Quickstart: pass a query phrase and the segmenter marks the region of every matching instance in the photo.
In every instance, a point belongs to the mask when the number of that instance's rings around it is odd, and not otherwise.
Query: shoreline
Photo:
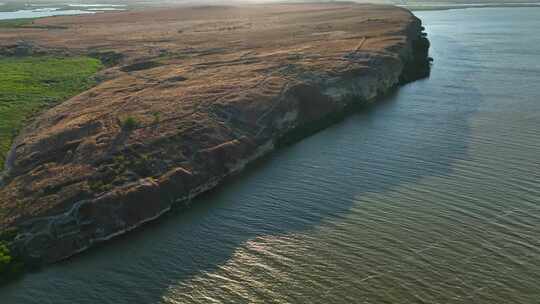
[[[399,5],[399,7],[407,8],[413,12],[418,11],[442,11],[453,10],[474,9],[497,8],[540,8],[540,1],[539,3],[521,4],[488,4],[468,5],[458,6],[460,5],[450,6],[444,6],[446,5],[436,6],[422,5],[416,6],[412,5],[412,6]]]

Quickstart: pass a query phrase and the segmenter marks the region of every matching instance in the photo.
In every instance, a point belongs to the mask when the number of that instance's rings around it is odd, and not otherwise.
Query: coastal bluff
[[[0,29],[0,54],[7,56],[38,56],[44,54],[63,56],[84,54],[99,58],[107,67],[98,73],[99,85],[42,113],[33,119],[17,137],[9,154],[0,185],[0,230],[12,233],[11,247],[22,255],[43,263],[59,261],[157,218],[177,206],[189,204],[194,197],[215,187],[253,161],[267,154],[283,143],[294,141],[335,121],[360,105],[374,102],[397,86],[424,77],[429,73],[428,43],[420,20],[406,9],[389,6],[342,3],[329,4],[288,4],[162,8],[79,16],[64,16],[36,20],[32,28]]]

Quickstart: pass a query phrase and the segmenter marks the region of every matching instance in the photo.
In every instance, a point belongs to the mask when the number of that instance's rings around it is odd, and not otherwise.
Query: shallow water
[[[540,108],[538,84],[540,80],[540,9],[511,9],[507,8],[420,12],[429,33],[435,64],[430,78],[408,85],[379,105],[367,111],[353,115],[343,122],[276,153],[227,185],[197,200],[195,206],[186,212],[170,215],[161,221],[88,253],[30,275],[0,290],[2,303],[275,303],[538,303],[540,296]]]
[[[96,13],[88,11],[75,9],[63,9],[51,7],[49,8],[37,8],[20,10],[14,11],[10,11],[4,12],[0,11],[0,20],[24,19],[27,18],[37,18],[54,16],[65,15],[74,15]]]

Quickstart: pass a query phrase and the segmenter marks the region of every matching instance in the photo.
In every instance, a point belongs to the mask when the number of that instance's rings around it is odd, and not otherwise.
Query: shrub
[[[10,227],[1,232],[0,233],[0,244],[3,243],[8,243],[14,240],[18,233],[18,232],[17,228],[13,227]]]
[[[127,117],[127,118],[122,121],[121,125],[123,130],[132,130],[138,127],[139,126],[139,122],[134,117],[130,116]]]
[[[22,274],[24,268],[24,264],[17,258],[12,255],[10,250],[8,246],[4,242],[0,242],[0,284],[8,281]]]
[[[160,121],[160,113],[158,112],[153,112],[152,115],[154,118],[153,122],[154,124],[158,124]]]
[[[0,244],[0,273],[4,273],[3,272],[7,267],[10,263],[11,265],[12,258],[10,255],[10,251],[6,244]]]

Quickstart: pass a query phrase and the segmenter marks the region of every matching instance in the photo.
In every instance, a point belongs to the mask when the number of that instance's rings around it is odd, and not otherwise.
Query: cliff
[[[35,28],[0,31],[0,47],[5,55],[25,44],[25,55],[34,51],[57,54],[92,54],[111,66],[100,73],[101,84],[41,114],[18,136],[9,156],[0,196],[0,227],[3,231],[16,229],[13,246],[25,255],[43,262],[58,261],[133,229],[167,212],[175,205],[186,203],[199,194],[214,187],[249,163],[273,150],[277,145],[321,128],[343,115],[356,105],[371,102],[398,85],[426,76],[429,70],[428,53],[429,43],[422,33],[421,22],[407,10],[388,6],[344,4],[306,4],[233,7],[196,7],[111,13],[89,16],[49,18],[37,21],[44,29]]]

